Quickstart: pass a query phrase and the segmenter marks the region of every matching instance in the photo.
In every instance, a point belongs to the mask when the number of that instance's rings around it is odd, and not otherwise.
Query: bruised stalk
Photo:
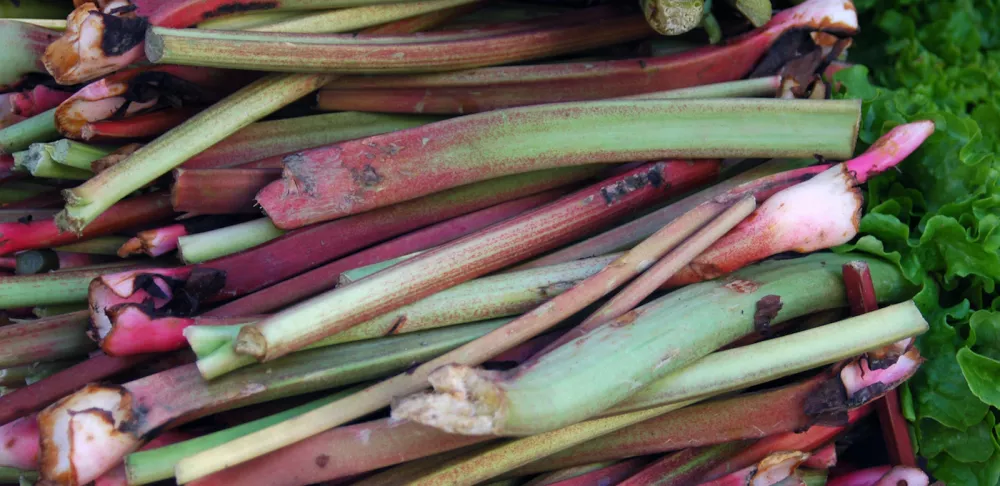
[[[0,129],[0,153],[10,154],[27,149],[32,143],[52,141],[60,137],[55,125],[55,113],[57,108],[53,108],[12,125]]]
[[[0,92],[16,88],[23,80],[25,76],[32,74],[42,74],[46,72],[42,60],[46,47],[53,41],[59,37],[59,32],[22,22],[8,19],[0,19],[0,41],[4,47],[0,55],[0,63],[4,68],[0,78]]]
[[[558,187],[590,177],[596,172],[596,167],[579,167],[524,174],[495,179],[446,191],[408,202],[298,230],[246,251],[198,264],[177,268],[128,273],[113,276],[119,283],[107,283],[121,296],[129,296],[135,286],[135,278],[143,273],[168,276],[182,284],[191,275],[199,271],[203,276],[214,274],[221,287],[199,297],[199,301],[216,300],[237,297],[267,286],[367,246],[438,221],[463,214],[505,201]],[[701,172],[715,170],[711,167],[692,167],[677,182],[681,185],[697,183]]]
[[[578,282],[595,274],[619,256],[614,255],[569,263],[553,267],[476,279],[439,292],[311,344],[308,348],[327,346],[335,344],[415,331],[519,314],[526,312],[574,286]],[[198,353],[200,334],[208,333],[214,341],[227,329],[216,327],[213,319],[190,320],[196,327],[186,328],[184,334],[199,357],[198,366],[204,378],[212,379],[237,368],[255,363],[252,357],[236,354],[230,342],[219,346],[209,354]],[[229,327],[229,339],[236,339],[239,327]],[[210,324],[207,328],[197,324]]]
[[[178,254],[186,264],[200,263],[236,253],[260,245],[284,235],[285,231],[276,228],[268,217],[254,220],[200,233],[183,235],[178,238],[177,243]]]
[[[268,361],[388,311],[572,240],[587,229],[641,205],[700,184],[718,170],[715,162],[668,161],[647,164],[576,192],[548,205],[437,248],[351,285],[340,288],[295,306],[257,324],[243,328],[234,346],[238,353],[253,356],[262,361]],[[642,258],[657,258],[723,208],[708,206],[677,227],[678,234],[663,238],[664,242],[641,249]],[[631,265],[621,271],[632,276],[648,265],[632,259],[624,256]]]
[[[549,202],[562,195],[557,191],[548,191],[539,194],[502,203],[431,225],[357,252],[215,308],[208,314],[221,316],[234,315],[250,315],[274,311],[333,288],[339,283],[339,277],[342,271],[425,250],[449,242]],[[185,249],[185,240],[181,240],[181,253],[185,259],[189,258]],[[208,247],[212,241],[199,241],[198,249]],[[261,224],[266,224],[274,231],[279,232],[266,217]]]
[[[281,177],[282,169],[191,169],[179,168],[174,170],[174,183],[171,188],[171,198],[173,207],[178,211],[199,214],[259,214],[259,209],[255,207],[254,198],[260,190]]]
[[[142,253],[152,257],[156,257],[177,249],[179,244],[179,239],[186,236],[216,229],[228,222],[230,218],[211,216],[209,217],[199,217],[188,219],[176,224],[154,229],[141,231],[121,246],[117,253],[119,257],[125,258],[131,255]]]
[[[469,341],[497,327],[499,323],[484,323],[313,350],[264,366],[255,367],[212,382],[204,382],[193,365],[181,366],[115,387],[90,385],[50,406],[39,414],[41,434],[41,475],[44,480],[70,485],[86,484],[119,463],[126,454],[136,449],[149,435],[166,426],[175,426],[198,417],[251,404],[358,382],[405,369],[415,361],[425,360]],[[120,426],[127,421],[131,425],[125,430]],[[102,417],[112,417],[111,422],[103,421]]]
[[[30,364],[39,361],[51,361],[68,358],[83,356],[94,349],[94,344],[86,335],[88,312],[83,311],[51,318],[20,322],[16,324],[0,327],[0,342],[5,343],[0,352],[0,368]]]
[[[670,157],[802,157],[818,153],[833,157],[848,157],[854,148],[860,106],[858,102],[802,101],[744,99],[667,101],[657,100],[582,102],[507,109],[448,120],[417,128],[305,151],[286,161],[282,180],[270,184],[258,194],[257,201],[278,227],[289,229],[370,209],[483,179],[544,168],[602,162],[623,162]],[[335,156],[339,164],[327,163]]]
[[[576,237],[587,228],[602,224],[625,213],[699,180],[703,176],[691,174],[705,169],[705,163],[661,162],[648,164],[612,177],[527,214],[514,218],[430,251],[371,277],[300,304],[268,320],[273,327],[293,326],[303,313],[310,322],[318,314],[330,324],[315,338],[306,331],[303,345],[425,296],[559,245]],[[638,274],[643,255],[657,249],[654,242],[630,257],[625,256],[584,282],[592,282],[581,290],[560,295],[528,314],[484,337],[411,370],[315,411],[239,439],[224,447],[204,451],[177,464],[178,482],[184,483],[273,451],[384,407],[397,397],[421,390],[433,370],[450,363],[479,364],[534,337],[611,290],[609,283],[619,281],[619,277]],[[283,349],[263,348],[265,358],[294,349],[297,343],[289,340],[291,331],[281,331]],[[274,330],[258,324],[257,334],[264,337]],[[247,326],[240,331],[240,340],[253,327]],[[426,274],[428,266],[436,271]]]
[[[68,231],[61,231],[56,220],[50,218],[24,223],[0,223],[0,235],[4,238],[0,242],[0,254],[10,254],[23,250],[63,245],[92,237],[105,235],[132,228],[138,225],[153,222],[171,217],[174,213],[168,192],[157,192],[139,196],[122,201],[112,207],[79,233]]]
[[[337,75],[325,74],[311,74],[299,75],[271,74],[261,78],[201,112],[135,152],[127,159],[110,167],[76,188],[65,192],[66,208],[57,219],[61,228],[80,231],[115,203],[134,191],[250,124],[290,104],[335,79]],[[448,18],[432,12],[430,22],[413,21],[384,27],[395,33],[409,33],[411,28],[425,28],[437,21],[443,21]],[[176,27],[186,26],[182,23]]]

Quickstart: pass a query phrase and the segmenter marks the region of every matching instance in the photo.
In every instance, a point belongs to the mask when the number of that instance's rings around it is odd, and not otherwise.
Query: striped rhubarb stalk
[[[598,162],[623,162],[670,157],[810,157],[814,154],[846,158],[853,152],[859,114],[858,102],[763,100],[668,100],[606,101],[544,105],[495,111],[453,119],[416,128],[306,151],[286,159],[283,178],[262,190],[256,199],[278,227],[288,229],[347,215],[487,178],[538,169]]]
[[[64,315],[31,321],[25,321],[0,328],[0,339],[5,344],[0,352],[0,368],[22,365],[40,361],[48,361],[83,356],[94,349],[93,343],[87,336],[87,311],[82,311]]]
[[[281,177],[282,169],[190,169],[180,168],[174,170],[174,182],[171,188],[171,200],[175,211],[199,214],[259,214],[259,209],[255,207],[254,198],[260,190]]]

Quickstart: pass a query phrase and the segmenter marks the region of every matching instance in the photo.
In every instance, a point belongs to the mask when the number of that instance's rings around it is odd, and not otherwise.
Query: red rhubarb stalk
[[[751,441],[733,441],[713,446],[692,448],[670,454],[651,464],[632,476],[619,483],[619,486],[678,486],[688,484],[692,484],[700,478],[709,470],[719,463],[727,459],[752,443]]]
[[[37,469],[39,457],[39,430],[36,415],[31,415],[0,425],[0,467],[12,467],[25,470],[33,470]]]
[[[31,89],[19,92],[12,92],[0,94],[0,128],[6,127],[56,107],[74,93],[66,91],[55,90],[44,85],[38,85]]]
[[[271,312],[334,288],[337,284],[341,272],[391,259],[444,244],[552,201],[562,195],[563,190],[553,190],[499,204],[429,226],[355,253],[225,304],[206,312],[211,316],[243,316]]]
[[[733,156],[746,157],[810,156],[815,152],[849,155],[856,137],[857,103],[833,105],[828,101],[734,100],[665,100],[605,101],[542,105],[494,111],[433,123],[422,127],[314,149],[286,158],[283,179],[267,186],[257,195],[257,201],[279,228],[288,229],[367,210],[482,179],[531,170],[588,163],[645,160],[670,157],[716,158]],[[822,125],[823,131],[800,147],[789,140],[802,135],[802,126]],[[769,127],[767,133],[755,133],[761,123]],[[571,140],[564,137],[565,133],[575,133]]]
[[[922,121],[896,127],[871,146],[864,154],[827,170],[811,179],[773,195],[750,217],[704,252],[667,282],[667,286],[678,286],[715,278],[767,257],[787,251],[807,253],[845,243],[857,234],[862,208],[863,198],[857,186],[865,182],[870,177],[896,165],[916,149],[934,130],[934,122]]]
[[[181,168],[174,171],[174,183],[171,189],[171,200],[176,211],[200,214],[216,214],[259,213],[254,201],[256,194],[270,183],[281,178],[282,169],[185,169]]]
[[[81,356],[85,356],[94,349],[93,344],[86,334],[88,312],[80,311],[49,318],[27,321],[0,327],[0,341],[5,345],[0,350],[0,368],[22,365],[40,361],[50,361]]]
[[[837,465],[837,458],[836,445],[832,443],[821,447],[811,452],[810,457],[803,463],[803,467],[815,469],[829,469]]]
[[[136,236],[128,240],[118,251],[118,256],[123,258],[141,253],[153,257],[159,256],[177,249],[179,238],[187,235],[211,230],[223,226],[228,222],[228,218],[214,217],[196,217],[177,224],[138,232]]]
[[[61,245],[93,237],[106,235],[131,228],[141,224],[153,222],[167,218],[174,214],[168,193],[158,192],[124,200],[113,206],[80,233],[59,231],[54,219],[50,218],[24,223],[0,223],[0,254],[8,255],[20,251]]]
[[[199,264],[164,271],[165,275],[184,278],[194,270],[215,271],[225,276],[225,283],[212,299],[218,300],[236,297],[255,291],[370,245],[437,222],[484,208],[505,201],[551,189],[592,176],[595,172],[594,166],[576,169],[527,174],[488,181],[432,195],[419,199],[288,233],[267,243],[242,252]],[[703,177],[699,172],[711,172],[713,168],[696,166],[678,182],[682,186],[686,180],[693,184]],[[123,286],[112,285],[120,295],[129,295],[134,285],[128,283]]]
[[[153,358],[153,355],[141,355],[121,357],[112,357],[99,353],[84,361],[4,396],[0,397],[0,425],[42,409],[57,400],[79,389],[88,383],[102,381]]]
[[[597,486],[613,484],[617,484],[639,471],[650,462],[648,459],[643,457],[638,457],[625,460],[613,465],[572,478],[548,484],[551,486]]]
[[[108,309],[108,316],[113,324],[109,329],[102,329],[98,331],[101,349],[107,354],[113,356],[121,356],[177,350],[185,347],[186,343],[183,333],[184,329],[192,325],[230,325],[247,323],[247,318],[215,318],[207,321],[195,318],[165,317],[152,320],[137,304],[124,304]]]

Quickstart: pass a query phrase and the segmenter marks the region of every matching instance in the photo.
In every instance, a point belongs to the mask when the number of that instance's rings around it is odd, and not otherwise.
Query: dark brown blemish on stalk
[[[17,222],[21,224],[29,224],[33,219],[33,215],[29,214],[28,214],[17,219]]]
[[[213,296],[220,291],[221,291],[225,284],[226,280],[226,272],[218,269],[204,268],[199,267],[193,270],[184,284],[183,290],[200,301]]]
[[[778,295],[768,295],[757,301],[754,316],[754,329],[759,333],[765,337],[770,337],[771,333],[770,325],[773,319],[777,317],[778,312],[782,309],[783,305]]]
[[[859,390],[850,397],[847,402],[848,407],[858,407],[881,396],[887,392],[889,388],[889,386],[881,382],[877,382]]]
[[[328,464],[331,458],[327,455],[323,454],[315,457],[315,462],[316,466],[320,468],[325,468]]]
[[[407,319],[406,315],[401,315],[397,317],[395,321],[385,335],[393,335],[398,333],[401,326],[406,323]]]
[[[149,25],[147,19],[140,17],[132,17],[128,18],[102,13],[104,30],[101,42],[101,51],[108,56],[117,56],[125,53],[144,42],[146,31]]]
[[[658,188],[664,184],[665,180],[663,173],[665,165],[660,162],[646,171],[631,175],[624,178],[615,183],[603,187],[599,190],[605,201],[606,205],[610,205],[622,199],[631,193],[650,185],[656,188]]]
[[[560,281],[562,282],[557,282],[544,286],[538,288],[538,294],[544,298],[550,298],[558,295],[572,288],[577,285],[579,281]]]
[[[369,189],[374,187],[381,183],[383,179],[383,177],[377,173],[374,167],[366,163],[360,170],[352,170],[352,174],[357,184],[364,188]]]
[[[848,398],[844,387],[839,378],[835,376],[824,381],[813,390],[805,399],[803,405],[803,412],[817,424],[828,426],[840,426],[848,424]]]
[[[275,1],[269,1],[267,2],[243,3],[237,2],[221,5],[213,10],[202,13],[203,20],[232,14],[274,9],[279,7],[279,2]]]

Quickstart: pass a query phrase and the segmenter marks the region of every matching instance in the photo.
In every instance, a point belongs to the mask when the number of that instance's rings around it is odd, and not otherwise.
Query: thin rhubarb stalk
[[[518,97],[504,93],[504,86],[476,86],[453,88],[340,88],[336,83],[320,91],[317,98],[317,107],[324,110],[351,110],[396,113],[447,114],[466,114],[534,104],[616,98],[618,85],[603,83],[600,87],[617,91],[609,95],[598,89],[570,95],[549,86],[539,87],[529,93],[518,93]],[[737,98],[767,96],[774,97],[780,85],[780,76],[774,76],[747,80],[727,82],[666,91],[658,91],[626,97],[628,99],[686,99]]]
[[[57,400],[79,389],[88,383],[102,381],[145,361],[149,360],[154,356],[148,355],[121,357],[110,357],[98,352],[97,354],[82,362],[25,387],[21,388],[10,394],[0,397],[0,423],[6,423],[42,409]]]
[[[732,456],[749,445],[750,441],[733,441],[717,445],[690,449],[667,455],[662,459],[657,461],[635,474],[620,482],[618,486],[678,486],[695,483],[709,470],[722,461]]]
[[[32,470],[24,470],[13,468],[0,466],[0,482],[7,483],[12,483],[33,485],[37,481],[39,477],[37,472]],[[21,482],[22,480],[27,481],[27,483]]]
[[[38,381],[43,378],[68,367],[75,363],[71,360],[59,361],[42,362],[16,366],[0,369],[0,385],[7,386],[24,386]]]
[[[47,318],[88,309],[86,303],[77,303],[75,304],[67,304],[47,306],[37,306],[32,308],[32,313],[39,318]]]
[[[606,101],[544,105],[495,111],[435,123],[422,127],[306,151],[294,160],[287,160],[282,180],[271,184],[259,193],[256,199],[278,227],[287,229],[334,218],[488,178],[531,170],[594,162],[621,162],[669,157],[733,157],[808,156],[815,152],[837,157],[849,157],[856,137],[859,104],[855,102],[799,101],[746,99],[742,100],[668,100]],[[335,153],[340,164],[326,163]]]
[[[565,480],[570,479],[614,465],[617,461],[606,461],[568,468],[540,475],[533,478],[524,484],[526,486],[547,486]]]
[[[460,6],[479,1],[480,0],[430,0],[412,1],[407,3],[393,4],[380,3],[371,6],[314,13],[256,26],[240,29],[246,31],[301,33],[343,32],[375,26],[393,21],[441,10]],[[336,26],[336,30],[328,30],[329,26]]]
[[[29,150],[15,153],[15,164],[19,169],[30,172],[32,176],[40,178],[49,178],[73,180],[85,180],[92,176],[92,172],[57,163],[48,151],[45,144],[34,143],[29,146]]]
[[[256,27],[289,19],[289,18],[307,15],[300,11],[290,10],[266,10],[262,11],[252,11],[212,18],[198,23],[196,28],[215,30],[244,30],[251,27]]]
[[[577,283],[595,274],[616,259],[617,255],[609,257],[600,257],[553,267],[476,279],[439,292],[413,303],[394,310],[310,344],[310,348],[421,330],[519,314],[530,310],[573,287]],[[232,345],[227,343],[205,356],[199,353],[198,365],[205,379],[212,379],[232,370],[254,363],[254,357],[237,354]],[[196,347],[201,329],[197,327],[185,332],[192,347]],[[207,330],[215,340],[222,330],[213,326]],[[239,328],[230,328],[234,339]]]
[[[572,239],[586,228],[598,225],[628,211],[685,185],[681,171],[704,168],[704,164],[689,165],[683,161],[645,165],[612,177],[527,214],[490,227],[412,259],[387,272],[317,297],[272,318],[272,322],[291,324],[298,315],[325,311],[321,316],[343,328],[407,303],[445,288],[541,252]],[[184,483],[273,451],[384,407],[397,397],[423,389],[429,374],[440,366],[451,363],[478,364],[543,332],[563,318],[563,314],[572,313],[573,298],[557,307],[550,304],[568,294],[562,294],[528,315],[479,340],[337,402],[281,424],[234,441],[225,447],[208,450],[178,463],[177,471],[178,481]],[[435,274],[451,267],[447,280],[423,272],[426,262],[434,263]],[[604,282],[629,269],[607,272],[599,281]],[[350,315],[350,319],[329,319],[344,310]],[[399,283],[387,281],[386,276],[399,278]],[[323,331],[330,334],[339,330],[336,326]],[[386,290],[394,297],[387,306]],[[368,316],[365,309],[373,306],[377,307]],[[420,271],[410,274],[410,267]],[[668,190],[665,180],[673,184]],[[604,294],[591,286],[589,290]],[[639,261],[628,266],[635,268]]]
[[[3,72],[0,76],[0,91],[6,91],[13,88],[22,81],[24,76],[35,73],[45,73],[45,69],[41,59],[47,46],[60,36],[58,32],[26,23],[13,20],[1,19],[0,24],[0,41],[4,47],[3,51],[0,55],[0,62],[4,67]]]
[[[649,462],[649,458],[639,457],[625,460],[605,467],[600,469],[560,481],[541,483],[537,483],[539,486],[543,485],[558,486],[595,486],[605,484],[617,484],[641,469]],[[529,485],[536,483],[528,482]],[[515,478],[510,480],[517,481]]]
[[[99,265],[117,260],[88,254],[59,252],[47,249],[40,250],[31,250],[17,253],[15,257],[15,275],[31,275],[60,270]]]
[[[292,153],[296,151],[423,125],[441,119],[437,117],[397,115],[351,112],[316,115],[253,123],[185,161],[182,167],[186,169],[204,169],[229,167],[274,156]]]
[[[444,244],[554,200],[564,193],[560,190],[552,190],[502,203],[431,225],[347,256],[233,301],[209,311],[209,315],[249,315],[275,311],[281,308],[335,287],[339,281],[339,276],[342,271],[362,265],[370,264]],[[189,258],[184,252],[184,242],[182,238],[182,257]],[[269,219],[264,218],[268,225],[276,231]]]
[[[16,91],[0,94],[0,129],[51,109],[55,108],[72,94],[71,92],[53,89],[44,85],[38,85],[20,92]]]
[[[74,269],[36,275],[5,276],[0,278],[0,309],[14,309],[24,307],[78,303],[87,302],[88,288],[91,280],[104,274],[111,272],[122,271],[121,267],[114,268],[98,267],[85,269]],[[139,267],[135,262],[127,262],[123,265]]]
[[[372,264],[347,270],[341,273],[339,278],[338,285],[346,285],[366,277],[423,253],[423,251],[420,251]]]
[[[171,188],[171,198],[173,207],[180,212],[189,212],[197,214],[218,214],[259,213],[259,209],[255,207],[254,198],[260,190],[281,177],[282,169],[189,169],[179,168],[174,170],[174,183]]]
[[[717,166],[712,162],[671,161],[647,164],[626,173],[612,177],[541,208],[509,220],[430,251],[363,280],[302,303],[242,330],[234,346],[238,353],[253,356],[262,361],[270,360],[381,314],[553,247],[584,231],[587,225],[599,224],[611,215],[632,207],[632,203],[664,196],[701,182],[706,175],[713,175]],[[695,229],[690,225],[698,226],[724,208],[707,206],[675,227],[679,234],[663,237],[662,242],[652,243],[637,253],[642,259],[659,257]],[[642,270],[636,257],[623,257],[628,263],[619,271],[630,277]],[[592,204],[598,196],[602,201]]]
[[[5,182],[0,188],[0,203],[6,209],[17,209],[40,208],[53,207],[52,202],[57,201],[58,197],[58,190],[50,186],[28,182],[24,182],[16,180]]]
[[[10,154],[27,149],[32,143],[52,141],[60,137],[55,125],[55,116],[56,107],[15,124],[0,129],[0,153]]]
[[[495,35],[479,38],[440,41],[431,36],[357,38],[350,35],[322,35],[227,31],[207,31],[154,27],[147,33],[145,45],[146,57],[153,63],[222,67],[283,72],[392,73],[447,71],[537,59],[586,50],[641,39],[652,33],[641,17],[620,15],[589,22],[547,26],[533,30]]]
[[[87,335],[87,311],[32,321],[24,321],[16,324],[0,327],[0,341],[5,344],[0,352],[0,368],[29,364],[38,361],[48,361],[83,356],[94,349],[94,344]]]
[[[30,416],[0,425],[0,466],[21,469],[32,470],[37,468],[39,453],[38,434],[39,430],[36,416]]]
[[[82,228],[80,233],[61,231],[57,224],[58,216],[54,219],[45,219],[23,223],[0,223],[0,233],[3,237],[0,247],[0,254],[9,254],[23,250],[63,245],[92,237],[105,235],[128,229],[140,224],[150,223],[171,217],[174,213],[168,192],[155,192],[124,200],[109,209],[86,228]]]
[[[74,228],[78,231],[89,224],[112,205],[122,198],[241,129],[314,91],[323,85],[336,79],[336,75],[324,74],[296,75],[271,74],[261,78],[205,110],[138,150],[127,159],[105,170],[84,184],[68,192],[66,209],[62,214],[60,226],[64,228]],[[390,31],[399,28],[395,33],[408,33],[410,28],[426,28],[428,23],[417,21],[387,27]],[[430,24],[448,19],[432,12]]]
[[[92,162],[106,156],[114,151],[114,149],[90,145],[66,139],[63,139],[46,145],[46,150],[51,158],[61,164],[66,165],[90,172],[92,173],[91,166]]]
[[[209,231],[181,236],[177,241],[178,254],[186,264],[200,263],[240,252],[275,239],[285,234],[285,231],[276,228],[268,217],[250,221]]]
[[[836,165],[807,181],[783,190],[772,196],[749,218],[731,231],[669,280],[665,285],[676,286],[718,277],[750,263],[786,251],[806,253],[848,242],[857,234],[863,202],[863,197],[858,186],[874,175],[896,165],[921,145],[934,131],[934,122],[920,121],[895,127],[861,155],[841,164]]]
[[[116,255],[121,246],[128,241],[129,237],[109,236],[104,236],[54,247],[56,251],[83,253],[101,255]]]
[[[150,434],[168,425],[175,426],[198,417],[250,404],[363,381],[405,369],[414,363],[431,358],[495,329],[495,323],[484,323],[313,350],[264,366],[258,366],[213,382],[202,381],[193,365],[181,366],[112,388],[92,384],[54,404],[39,414],[42,454],[41,473],[44,480],[58,480],[65,484],[86,484],[116,465]],[[112,416],[113,423],[101,425],[87,418],[91,416]],[[72,430],[88,430],[87,438],[74,434]],[[118,427],[126,421],[131,425],[125,433]]]
[[[155,450],[159,448],[187,440],[191,438],[191,434],[185,432],[173,431],[167,431],[158,435],[150,441],[143,445],[139,450],[144,451]],[[119,465],[108,472],[95,479],[94,486],[128,486],[129,484],[126,471],[124,465]]]

